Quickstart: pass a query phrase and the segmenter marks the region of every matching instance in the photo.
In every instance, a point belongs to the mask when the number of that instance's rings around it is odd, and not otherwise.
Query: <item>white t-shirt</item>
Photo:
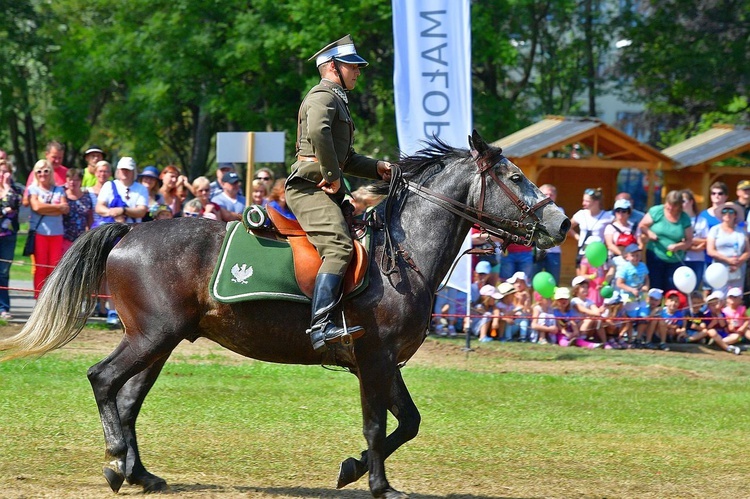
[[[135,182],[127,187],[118,179],[106,182],[101,189],[98,198],[99,202],[103,201],[107,207],[114,198],[112,188],[113,182],[116,187],[118,193],[122,199],[126,203],[128,207],[133,208],[140,206],[147,207],[149,198],[147,188],[142,184]],[[141,222],[141,218],[133,218],[127,217],[127,222]]]
[[[579,254],[584,254],[585,244],[588,243],[588,238],[595,236],[599,237],[602,242],[604,242],[604,231],[607,225],[615,220],[611,212],[603,210],[595,216],[591,215],[590,211],[586,209],[582,209],[575,213],[572,218],[579,226],[580,231],[579,236]],[[585,239],[586,243],[581,244]]]

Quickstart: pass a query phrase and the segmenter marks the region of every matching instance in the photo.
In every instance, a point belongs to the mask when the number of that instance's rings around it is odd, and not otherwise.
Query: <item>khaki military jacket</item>
[[[328,80],[324,79],[310,90],[301,104],[298,116],[297,160],[292,167],[292,172],[288,179],[302,178],[318,184],[323,178],[328,184],[340,178],[343,173],[361,177],[379,179],[377,171],[377,160],[356,153],[353,149],[354,127],[348,107],[344,99],[345,94],[342,87]]]

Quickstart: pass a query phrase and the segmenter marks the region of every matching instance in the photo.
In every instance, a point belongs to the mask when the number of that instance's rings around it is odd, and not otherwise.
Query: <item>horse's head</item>
[[[534,244],[542,250],[558,245],[564,241],[571,224],[560,208],[540,191],[522,172],[518,167],[502,155],[502,150],[486,143],[475,129],[469,138],[470,152],[478,169],[477,173],[479,180],[476,208],[478,212],[478,217],[488,232],[499,235],[508,242],[519,242],[523,244]]]

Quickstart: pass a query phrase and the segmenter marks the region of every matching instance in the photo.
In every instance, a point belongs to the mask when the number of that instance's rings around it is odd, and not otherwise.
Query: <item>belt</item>
[[[297,157],[299,161],[308,162],[318,162],[318,158],[314,156],[301,156],[301,155]]]

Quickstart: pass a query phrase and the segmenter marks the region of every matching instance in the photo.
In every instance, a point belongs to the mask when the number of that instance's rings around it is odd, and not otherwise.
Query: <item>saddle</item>
[[[322,265],[322,261],[316,249],[308,240],[305,232],[297,221],[286,218],[274,208],[267,206],[266,211],[274,227],[262,229],[253,228],[252,232],[258,237],[285,238],[292,249],[295,278],[300,289],[308,298],[312,297],[316,277],[319,270]],[[345,295],[358,288],[365,279],[369,262],[368,253],[365,247],[356,236],[356,231],[353,240],[354,252],[344,278],[343,290]]]

